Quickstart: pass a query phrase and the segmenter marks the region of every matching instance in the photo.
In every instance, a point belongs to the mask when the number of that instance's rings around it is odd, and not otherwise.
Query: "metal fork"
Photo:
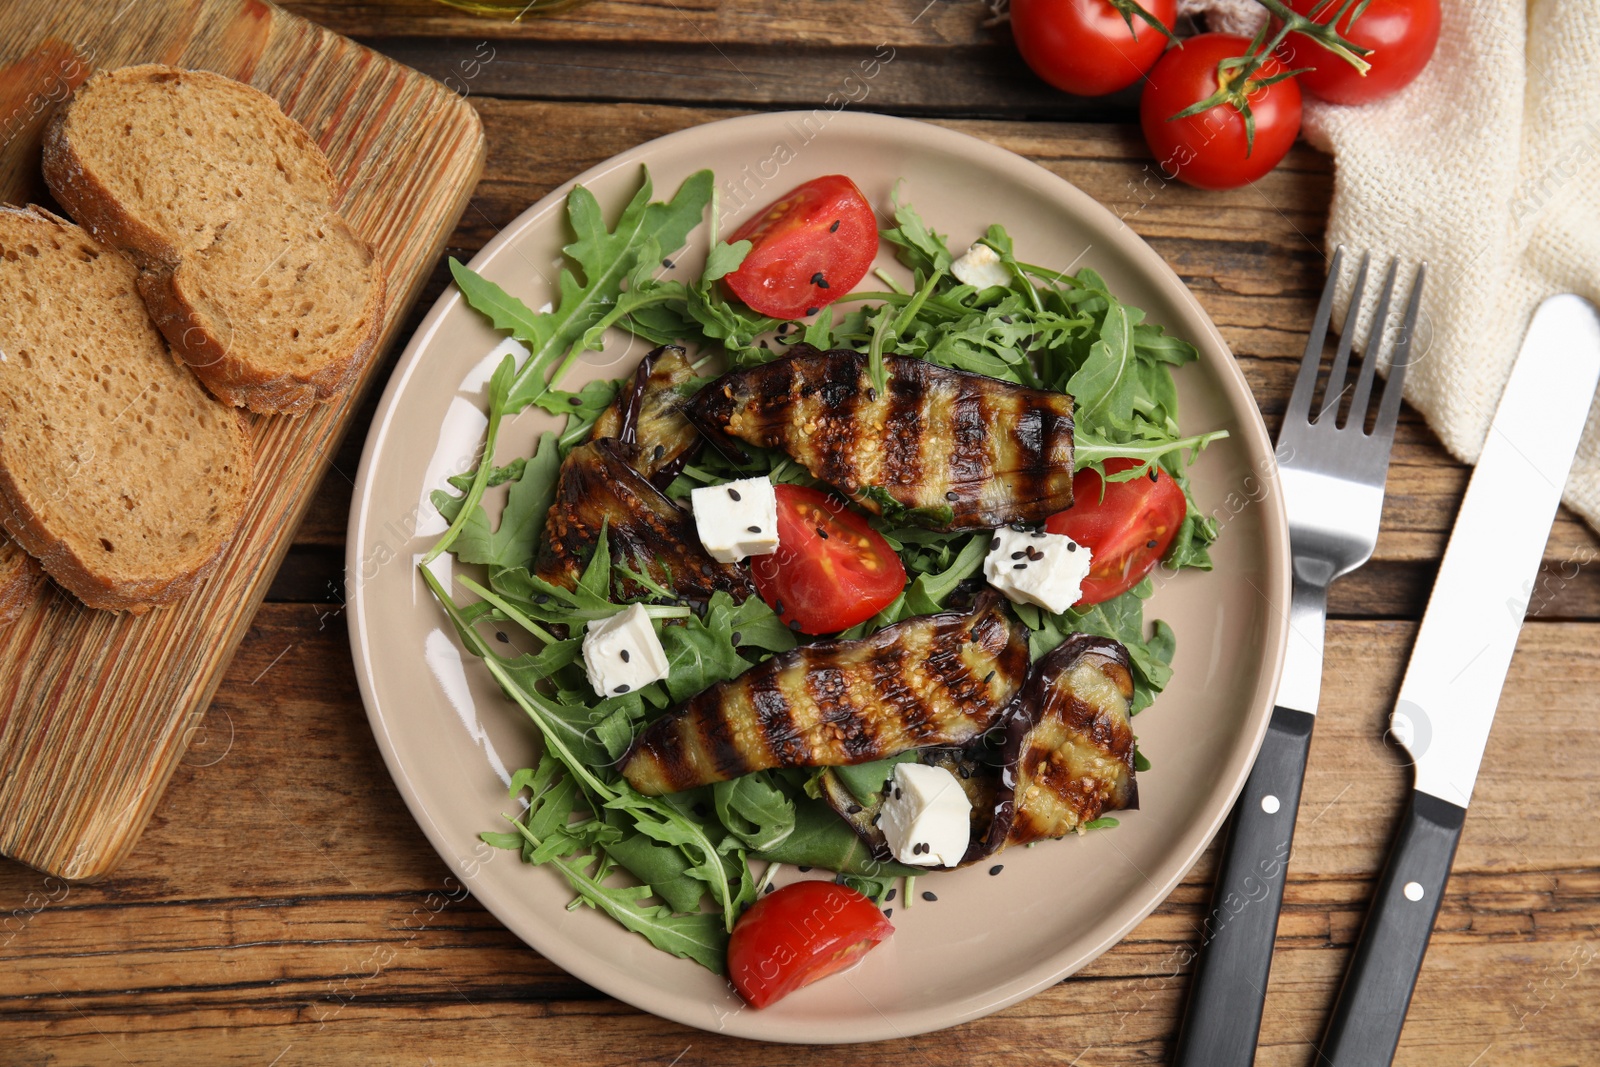
[[[1363,255],[1319,411],[1311,413],[1334,296],[1345,254],[1336,249],[1277,443],[1280,479],[1288,517],[1293,568],[1290,634],[1277,701],[1265,739],[1237,804],[1225,843],[1173,1063],[1175,1067],[1248,1067],[1254,1060],[1301,788],[1320,693],[1328,585],[1368,561],[1376,544],[1388,465],[1426,268],[1416,270],[1401,332],[1392,345],[1391,368],[1370,434],[1364,430],[1396,279],[1396,264],[1388,268],[1345,422],[1338,424],[1353,339],[1365,290],[1371,255]]]

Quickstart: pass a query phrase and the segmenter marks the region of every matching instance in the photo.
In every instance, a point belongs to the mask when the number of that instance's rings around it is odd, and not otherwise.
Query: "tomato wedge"
[[[853,182],[843,175],[830,175],[811,180],[794,189],[739,228],[729,241],[749,240],[753,245],[739,268],[723,278],[729,289],[754,311],[773,318],[798,319],[813,314],[849,292],[866,274],[878,251],[878,232],[873,209]]]
[[[1132,588],[1148,574],[1167,551],[1187,514],[1187,502],[1183,491],[1166,472],[1152,466],[1150,476],[1119,482],[1103,482],[1099,473],[1089,468],[1076,473],[1073,483],[1074,505],[1050,517],[1044,525],[1048,532],[1066,535],[1092,551],[1091,570],[1081,585],[1081,598],[1073,607],[1082,608],[1111,599]],[[1134,459],[1113,459],[1104,464],[1108,476],[1141,465]]]
[[[791,884],[760,898],[744,912],[734,927],[728,946],[728,974],[738,992],[753,1008],[764,1008],[794,991],[846,967],[893,933],[893,926],[869,898],[855,890],[826,881],[810,880]]]
[[[886,540],[838,497],[810,488],[779,483],[776,487],[779,545],[776,553],[751,559],[756,590],[788,626],[808,634],[832,633],[865,621],[889,604],[905,588],[907,577],[902,562]]]

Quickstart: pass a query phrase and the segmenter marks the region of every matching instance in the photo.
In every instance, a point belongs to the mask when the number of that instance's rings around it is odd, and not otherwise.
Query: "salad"
[[[1169,683],[1175,633],[1142,617],[1154,567],[1207,569],[1215,528],[1193,501],[1185,470],[1220,432],[1182,434],[1172,373],[1197,353],[1117,299],[1091,269],[1071,274],[1019,260],[1001,225],[958,254],[895,193],[886,228],[847,176],[805,182],[722,241],[712,174],[702,170],[657,202],[649,176],[609,226],[591,192],[575,186],[566,202],[573,237],[552,305],[538,313],[453,259],[450,268],[466,301],[527,350],[504,358],[489,380],[487,440],[478,466],[432,496],[449,526],[419,568],[462,641],[542,734],[539,762],[514,774],[510,792],[526,806],[483,840],[560,873],[580,906],[595,907],[660,948],[726,975],[756,1008],[846,965],[889,935],[896,886],[935,870],[986,862],[1007,847],[1117,826],[1109,812],[1137,806],[1136,774],[1147,770],[1130,723]],[[616,327],[656,346],[626,378],[563,389],[568,373]],[[494,447],[505,422],[532,407],[565,419],[527,455],[505,460]],[[711,232],[704,270],[686,281],[672,259],[704,221]],[[909,285],[871,266],[885,243],[909,272]],[[835,874],[774,888],[781,864]],[[462,565],[448,590],[427,565],[447,551]],[[483,494],[504,484],[506,504],[492,523]],[[519,630],[534,651],[515,653],[505,630]]]

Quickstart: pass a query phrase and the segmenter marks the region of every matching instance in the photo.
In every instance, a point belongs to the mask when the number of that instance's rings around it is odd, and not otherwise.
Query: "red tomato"
[[[793,991],[845,968],[894,932],[891,924],[869,898],[857,891],[828,881],[811,880],[793,883],[760,898],[745,911],[733,929],[728,946],[728,974],[739,994],[755,1008],[765,1008]]]
[[[1439,0],[1371,0],[1353,24],[1349,14],[1338,24],[1339,33],[1354,44],[1373,50],[1365,57],[1372,67],[1365,75],[1303,34],[1291,33],[1276,52],[1290,69],[1311,68],[1296,76],[1304,89],[1322,99],[1341,104],[1362,104],[1385,98],[1409,84],[1430,61],[1439,35],[1441,18]],[[1342,6],[1342,0],[1287,0],[1289,8],[1325,25]],[[1313,15],[1311,10],[1321,3],[1324,9]]]
[[[1171,116],[1213,95],[1219,88],[1218,66],[1223,60],[1244,55],[1251,42],[1243,36],[1209,33],[1194,37],[1167,52],[1149,74],[1141,99],[1140,116],[1145,137],[1164,174],[1202,188],[1221,189],[1247,184],[1266,174],[1283,158],[1300,130],[1301,94],[1293,78],[1263,88],[1252,79],[1245,94],[1255,119],[1254,145],[1248,151],[1244,117],[1234,105],[1225,102],[1186,118],[1173,120]],[[1267,57],[1256,77],[1265,78],[1286,70],[1274,57]]]
[[[1045,528],[1049,533],[1064,534],[1091,550],[1091,571],[1082,584],[1082,596],[1074,606],[1081,608],[1111,599],[1138,584],[1166,552],[1186,516],[1187,504],[1183,491],[1166,472],[1152,466],[1155,477],[1143,476],[1120,482],[1105,482],[1093,468],[1077,472],[1073,482],[1074,505],[1046,520]],[[1118,459],[1104,463],[1108,476],[1139,465],[1138,460]]]
[[[1096,96],[1118,91],[1134,83],[1154,65],[1168,43],[1165,35],[1135,15],[1130,33],[1128,21],[1106,0],[1012,0],[1010,11],[1014,37],[1022,56],[1035,73],[1055,87],[1077,95]],[[1142,6],[1171,31],[1176,19],[1176,0],[1145,0]]]
[[[840,174],[811,179],[790,192],[739,228],[728,241],[750,240],[753,246],[738,269],[725,277],[726,285],[755,312],[775,318],[796,319],[813,314],[850,291],[866,274],[877,253],[878,233],[874,211],[854,183]]]
[[[779,546],[774,554],[752,558],[754,582],[764,601],[790,626],[808,634],[833,633],[867,620],[890,603],[905,588],[907,577],[902,563],[887,541],[840,499],[814,489],[782,484],[776,486]]]

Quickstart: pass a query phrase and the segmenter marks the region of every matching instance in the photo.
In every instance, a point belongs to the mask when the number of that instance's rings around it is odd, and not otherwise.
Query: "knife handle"
[[[1298,806],[1315,716],[1280,706],[1275,708],[1263,744],[1238,802],[1221,855],[1220,864],[1172,1067],[1250,1067],[1254,1059]]]
[[[1465,817],[1465,809],[1414,789],[1334,1007],[1318,1061],[1338,1067],[1388,1067],[1393,1060],[1417,977],[1440,906]]]

